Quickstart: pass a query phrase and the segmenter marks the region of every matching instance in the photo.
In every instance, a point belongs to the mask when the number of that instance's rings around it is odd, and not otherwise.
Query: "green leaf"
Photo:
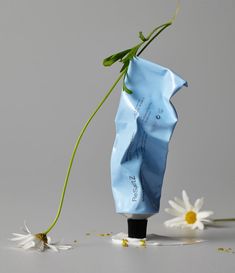
[[[144,42],[148,40],[143,34],[141,30],[139,33],[139,38]]]
[[[132,91],[126,87],[125,83],[123,86],[123,91],[124,91],[129,94],[132,94],[134,92]]]
[[[126,74],[123,79],[123,91],[129,94],[132,94],[133,93],[132,90],[128,89],[125,83],[125,78]]]
[[[122,51],[112,55],[108,57],[103,60],[103,65],[106,66],[110,66],[119,60],[123,60],[121,59],[126,56],[132,49],[128,49],[123,51]]]
[[[131,60],[135,55],[136,57],[136,54],[140,46],[141,45],[136,45],[138,46],[133,47],[130,51],[126,56],[123,60],[122,58],[122,62],[124,63]]]

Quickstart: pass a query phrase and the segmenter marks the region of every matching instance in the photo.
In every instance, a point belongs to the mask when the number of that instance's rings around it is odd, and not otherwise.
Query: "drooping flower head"
[[[17,241],[18,243],[18,247],[20,247],[26,250],[31,249],[36,249],[40,251],[43,251],[47,249],[50,249],[57,252],[60,250],[67,250],[72,248],[72,246],[70,245],[60,245],[55,243],[51,243],[51,238],[45,234],[43,233],[32,234],[26,224],[25,222],[24,225],[24,230],[25,234],[11,233],[15,236],[10,240],[13,241]]]

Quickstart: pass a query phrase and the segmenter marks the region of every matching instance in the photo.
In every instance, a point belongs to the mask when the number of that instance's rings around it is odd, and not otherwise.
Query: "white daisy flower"
[[[11,233],[14,237],[9,240],[18,242],[18,247],[20,247],[26,250],[31,249],[36,249],[42,251],[47,250],[45,249],[50,249],[56,252],[60,250],[67,250],[72,248],[72,246],[70,245],[60,245],[56,243],[51,243],[51,238],[49,237],[45,234],[44,233],[32,234],[26,224],[25,222],[24,225],[24,230],[25,234]]]
[[[189,198],[185,190],[182,191],[182,196],[183,200],[180,199],[176,197],[175,196],[174,201],[170,200],[169,203],[171,207],[172,208],[166,208],[165,211],[170,214],[176,217],[167,221],[165,221],[165,225],[168,227],[177,227],[195,229],[203,230],[204,228],[204,223],[209,223],[213,221],[209,219],[206,219],[214,213],[211,211],[200,211],[203,205],[203,198],[200,198],[195,201],[194,205],[190,204]]]

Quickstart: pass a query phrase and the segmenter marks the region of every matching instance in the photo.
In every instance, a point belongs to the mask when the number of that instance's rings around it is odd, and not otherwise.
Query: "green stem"
[[[110,95],[122,77],[126,72],[126,70],[124,70],[118,77],[109,90],[101,101],[97,107],[93,112],[86,123],[82,129],[80,134],[77,139],[74,149],[72,154],[67,172],[67,174],[64,183],[60,201],[58,210],[56,216],[54,220],[47,230],[44,232],[42,233],[47,234],[48,234],[56,224],[59,218],[62,208],[64,200],[65,194],[67,187],[71,170],[74,160],[78,147],[85,132],[88,126],[96,114],[107,99]]]
[[[169,23],[170,23],[170,21],[167,23],[163,24],[157,27],[152,31],[151,31],[147,37],[146,38],[148,41],[154,33],[158,30],[162,28],[168,24]]]
[[[213,219],[213,222],[231,222],[235,221],[235,218],[223,218],[219,219]]]
[[[127,68],[125,68],[120,74],[116,80],[106,94],[97,107],[93,112],[84,126],[81,131],[79,136],[78,137],[71,157],[69,165],[64,183],[60,201],[56,216],[53,221],[52,223],[47,230],[42,233],[45,234],[45,235],[49,233],[53,228],[56,224],[60,216],[63,205],[65,194],[67,187],[70,175],[71,170],[74,160],[76,153],[82,138],[88,126],[92,120],[93,118],[99,110],[110,95],[118,83],[121,79],[126,73],[127,72]],[[173,19],[167,23],[156,28],[148,35],[149,40],[140,51],[137,55],[138,56],[142,53],[153,40],[166,28],[172,24],[173,20]],[[154,32],[158,30],[158,31],[150,40],[150,38],[154,33]],[[140,46],[145,43],[143,41],[140,45]]]
[[[161,32],[172,24],[172,22],[169,22],[169,23],[162,25],[160,29],[151,39],[147,42],[137,55],[138,56],[142,53],[151,42],[158,36]],[[148,37],[152,37],[150,36],[158,29],[160,28],[158,28],[156,29],[152,32],[150,33]]]
[[[175,20],[180,9],[180,4],[179,0],[178,0],[176,9],[174,14],[172,18],[166,23],[157,27],[151,32],[149,34],[146,38],[147,40],[147,42],[140,51],[137,55],[138,57],[141,54],[152,41],[165,29],[171,25],[172,25]],[[157,32],[151,39],[151,37],[157,30]],[[144,43],[145,42],[141,43],[144,44]]]

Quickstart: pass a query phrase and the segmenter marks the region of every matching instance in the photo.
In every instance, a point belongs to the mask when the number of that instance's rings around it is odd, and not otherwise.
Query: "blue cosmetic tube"
[[[134,238],[146,238],[147,218],[159,212],[161,193],[167,158],[169,142],[177,122],[177,114],[170,100],[175,93],[184,86],[188,86],[186,82],[170,70],[166,68],[138,57],[134,57],[130,63],[127,74],[125,78],[125,83],[128,89],[132,90],[132,94],[122,92],[118,109],[115,120],[116,128],[116,136],[112,151],[111,162],[111,171],[112,189],[117,213],[124,214],[128,219],[128,236]]]

